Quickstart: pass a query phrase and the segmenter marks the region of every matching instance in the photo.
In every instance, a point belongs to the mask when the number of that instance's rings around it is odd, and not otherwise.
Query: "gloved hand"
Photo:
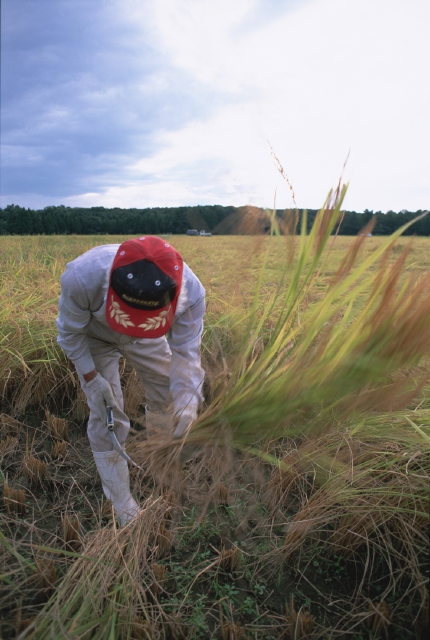
[[[173,433],[173,438],[178,439],[182,437],[187,434],[192,424],[196,419],[196,415],[194,411],[192,411],[185,409],[179,416],[178,421]]]
[[[84,390],[88,398],[90,409],[92,405],[103,416],[106,412],[106,406],[109,406],[113,408],[117,408],[117,402],[110,384],[100,373],[98,373],[91,381],[87,382]]]
[[[196,420],[197,416],[195,411],[185,409],[180,415],[175,429],[173,433],[173,439],[179,439],[187,435],[194,421]],[[202,447],[192,444],[188,444],[185,440],[185,444],[182,444],[179,457],[180,464],[183,464],[199,456],[202,452]]]

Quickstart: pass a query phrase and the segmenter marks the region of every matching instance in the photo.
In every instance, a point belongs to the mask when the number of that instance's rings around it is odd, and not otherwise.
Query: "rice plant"
[[[271,246],[263,257],[263,264],[254,296],[248,309],[231,307],[216,323],[221,340],[227,329],[232,335],[230,353],[221,353],[225,372],[223,384],[217,383],[212,402],[201,415],[187,436],[187,443],[218,441],[241,447],[276,438],[323,431],[357,414],[396,409],[407,406],[419,393],[428,378],[428,372],[415,370],[414,377],[405,372],[405,367],[415,367],[430,354],[430,274],[400,282],[403,275],[408,247],[391,261],[392,249],[396,240],[410,224],[381,242],[376,250],[359,260],[368,233],[360,234],[345,255],[337,271],[327,283],[323,295],[314,299],[314,293],[334,240],[332,234],[341,219],[341,207],[346,190],[338,188],[328,199],[318,214],[310,234],[306,235],[306,219],[304,215],[297,255],[293,262],[286,255],[276,287],[268,296],[261,288]],[[148,445],[135,443],[135,455],[148,455]],[[286,249],[294,250],[294,238],[289,237]]]
[[[402,229],[390,238],[336,238],[345,191],[339,188],[320,211],[309,235],[303,218],[300,235],[280,236],[273,216],[271,237],[225,237],[218,246],[224,258],[220,263],[199,239],[177,238],[174,243],[207,286],[209,303],[202,348],[207,376],[206,404],[184,443],[163,439],[144,440],[142,405],[144,390],[126,367],[123,378],[127,411],[133,419],[134,436],[127,441],[127,449],[146,469],[131,472],[133,488],[144,512],[127,527],[117,530],[110,503],[104,500],[84,438],[85,403],[73,370],[56,346],[54,324],[59,277],[65,262],[104,240],[100,237],[51,242],[49,261],[43,239],[34,238],[20,248],[20,240],[11,239],[11,253],[5,251],[0,360],[4,374],[1,379],[0,458],[5,480],[0,542],[0,604],[7,623],[4,637],[39,638],[66,637],[128,639],[204,637],[330,637],[368,633],[397,638],[425,637],[428,630],[428,582],[425,571],[428,530],[430,459],[430,388],[428,382],[430,287],[425,239],[398,242]],[[38,463],[49,458],[49,478],[27,471],[30,457]],[[189,447],[189,461],[182,467],[178,458],[182,447]],[[284,228],[294,232],[294,216]]]

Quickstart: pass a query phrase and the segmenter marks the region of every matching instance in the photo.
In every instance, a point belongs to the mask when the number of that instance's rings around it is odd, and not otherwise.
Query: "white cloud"
[[[210,118],[189,123],[178,131],[165,131],[157,133],[159,152],[132,167],[162,183],[164,172],[186,174],[186,167],[205,161],[210,169],[197,175],[200,180],[209,181],[217,175],[219,194],[237,193],[261,204],[268,204],[279,181],[273,168],[268,168],[269,149],[265,142],[270,139],[295,187],[299,206],[319,206],[330,184],[336,182],[349,148],[352,152],[346,175],[353,179],[347,205],[358,208],[416,208],[425,206],[424,197],[430,198],[425,186],[429,170],[427,150],[430,142],[427,114],[430,110],[428,75],[429,46],[427,32],[430,16],[430,4],[422,0],[349,0],[316,0],[251,32],[240,32],[240,23],[255,6],[255,1],[158,0],[155,4],[155,17],[160,47],[180,70],[187,73],[190,83],[196,80],[224,95],[224,102]],[[289,190],[286,186],[280,196],[280,205],[290,206]]]
[[[242,71],[241,66],[244,61],[247,70],[249,58],[247,54],[243,60],[233,28],[239,28],[241,22],[256,4],[256,0],[218,0],[214,2],[206,0],[158,0],[154,5],[154,18],[158,33],[162,40],[164,51],[170,55],[176,65],[188,71],[198,80],[218,89],[227,89],[233,91],[242,88],[237,86],[237,75]]]
[[[63,37],[75,34],[61,49],[61,66],[22,66],[14,56],[20,74],[16,86],[26,88],[33,74],[40,73],[20,97],[21,110],[10,106],[4,121],[12,132],[7,140],[11,171],[10,192],[15,194],[20,188],[28,194],[2,196],[2,203],[18,202],[26,206],[43,206],[54,203],[117,206],[162,206],[182,204],[251,204],[271,206],[276,188],[278,206],[292,206],[290,191],[275,169],[267,140],[273,146],[294,187],[298,206],[319,207],[331,185],[336,183],[349,149],[351,153],[345,177],[351,181],[346,207],[358,209],[415,209],[428,207],[430,199],[430,134],[429,43],[430,3],[424,0],[197,0],[112,0],[93,4],[96,17],[94,28],[82,20],[82,4],[67,3],[67,25],[62,21]],[[43,37],[37,51],[49,51],[51,29]],[[23,42],[41,30],[32,24]],[[66,65],[81,51],[77,64]],[[32,21],[40,18],[35,10]]]

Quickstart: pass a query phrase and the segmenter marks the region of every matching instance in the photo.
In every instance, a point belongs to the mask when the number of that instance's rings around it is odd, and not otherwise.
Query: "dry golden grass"
[[[158,568],[154,569],[153,554],[154,539],[159,548],[161,537],[167,538],[166,531],[161,523],[166,509],[165,502],[161,498],[157,500],[149,499],[143,506],[141,513],[128,525],[120,529],[106,527],[92,533],[85,541],[82,554],[71,566],[62,582],[40,616],[29,627],[24,637],[41,640],[73,633],[81,638],[89,628],[97,628],[103,637],[110,637],[114,633],[118,633],[120,637],[139,638],[155,632],[156,620],[136,611],[143,608],[142,596],[145,591],[149,593],[155,582],[161,588],[160,580],[165,578],[165,570]],[[68,520],[65,530],[76,529]]]
[[[82,441],[76,449],[69,432],[80,429],[87,410],[72,368],[56,345],[54,324],[60,277],[64,264],[94,245],[126,239],[97,237],[29,238],[24,248],[21,238],[8,238],[3,247],[1,298],[2,377],[0,384],[4,413],[0,415],[0,455],[16,490],[5,483],[0,574],[8,579],[9,600],[0,600],[5,611],[21,592],[27,600],[16,627],[34,639],[58,637],[139,638],[187,638],[198,632],[200,596],[210,593],[213,601],[201,608],[201,617],[212,621],[205,633],[232,639],[257,636],[266,595],[260,599],[251,589],[257,580],[271,584],[285,569],[313,599],[309,609],[290,602],[286,617],[270,610],[262,625],[275,637],[304,638],[346,633],[363,625],[373,634],[409,633],[415,620],[420,633],[426,633],[428,603],[422,558],[428,543],[428,485],[430,466],[430,390],[426,384],[430,361],[419,357],[428,350],[430,280],[424,277],[430,268],[430,238],[401,239],[369,266],[353,311],[341,304],[321,322],[315,310],[329,295],[336,306],[335,292],[349,295],[349,271],[381,251],[385,238],[338,238],[329,248],[300,306],[293,313],[298,330],[278,342],[271,361],[264,359],[283,307],[275,304],[264,319],[264,304],[277,292],[300,286],[287,271],[278,289],[286,263],[293,268],[303,247],[299,238],[249,237],[174,238],[173,243],[204,284],[209,298],[202,354],[207,372],[205,392],[208,404],[220,400],[205,425],[223,432],[221,443],[205,447],[200,457],[181,468],[171,441],[141,442],[146,472],[132,471],[132,485],[145,510],[134,523],[118,531],[109,502],[100,503],[101,487],[91,494],[96,476],[91,461],[81,461]],[[342,405],[328,409],[316,431],[302,429],[321,419],[310,411],[314,397],[305,408],[293,407],[279,434],[290,437],[232,450],[228,435],[235,403],[223,412],[218,410],[235,398],[238,417],[255,405],[281,397],[266,397],[263,381],[295,364],[282,403],[302,397],[311,382],[338,392],[355,361],[331,378],[351,337],[353,317],[360,318],[362,339],[349,354],[381,343],[380,356],[395,372],[385,385],[361,388]],[[306,568],[314,559],[330,568],[337,558],[361,569],[360,582],[337,589],[338,604],[331,605],[330,585],[306,584]],[[126,410],[135,421],[138,438],[144,390],[133,372],[123,370]],[[46,410],[46,428],[37,431],[31,457],[26,450],[26,410]],[[237,600],[214,588],[232,580],[243,598],[253,592],[255,617]],[[28,574],[43,598],[52,595],[42,612],[30,603]],[[54,563],[37,556],[41,547],[52,548],[62,570],[56,583]],[[309,318],[319,329],[301,352],[300,342]],[[51,450],[49,485],[43,481],[40,465]],[[263,434],[273,418],[267,412],[248,424],[259,424]],[[329,219],[325,216],[310,253],[317,251]],[[362,595],[377,579],[383,585],[377,597]],[[241,396],[245,374],[255,395]],[[19,522],[27,503],[35,522]],[[66,514],[61,530],[61,513],[76,513],[83,508],[82,520]],[[56,521],[45,533],[39,526],[50,518]],[[368,293],[375,292],[374,304],[365,307]],[[404,368],[397,354],[414,363]],[[329,349],[337,358],[322,362]],[[330,617],[321,622],[321,604]],[[67,405],[67,422],[58,416]],[[260,304],[252,306],[256,289]],[[221,605],[223,615],[213,618]]]
[[[205,452],[200,461],[183,469],[181,485],[154,487],[151,480],[140,481],[148,495],[160,495],[154,505],[155,511],[141,521],[142,533],[115,529],[114,522],[85,536],[85,519],[71,528],[70,545],[60,541],[48,545],[79,554],[78,558],[56,555],[64,565],[65,578],[58,580],[48,608],[35,621],[30,614],[35,609],[23,610],[22,619],[28,621],[30,638],[50,637],[44,625],[49,618],[51,635],[59,632],[53,619],[64,621],[75,616],[65,604],[77,598],[75,611],[84,606],[83,600],[108,603],[110,615],[98,609],[97,623],[90,610],[85,615],[102,634],[113,625],[112,611],[120,611],[121,629],[118,638],[151,637],[171,633],[173,637],[189,637],[196,629],[192,622],[193,605],[187,603],[190,593],[201,595],[212,582],[239,584],[247,570],[252,572],[255,581],[285,565],[288,574],[299,576],[312,557],[329,564],[332,558],[343,558],[355,565],[366,567],[363,584],[371,583],[382,557],[392,564],[393,574],[380,598],[370,598],[376,607],[396,590],[402,579],[409,579],[409,593],[416,593],[421,605],[415,603],[414,614],[421,629],[425,629],[426,604],[425,581],[419,573],[418,557],[426,547],[427,515],[428,453],[423,446],[425,439],[403,416],[402,429],[389,423],[386,416],[360,424],[350,423],[340,439],[338,430],[318,436],[276,444],[286,466],[271,470],[266,463],[256,460],[252,474],[252,458],[236,454],[227,462],[223,448]],[[211,515],[219,528],[219,543],[210,536],[212,554],[194,566],[184,590],[176,591],[176,580],[186,576],[189,566],[186,561],[180,569],[172,561],[187,526],[191,536],[197,528],[204,527],[209,503],[215,506]],[[267,622],[274,637],[324,637],[330,631],[315,621],[315,604],[313,598],[310,607],[295,605],[293,613],[286,617],[279,612]],[[368,610],[369,604],[356,584],[357,592],[347,592],[353,610],[348,614],[344,611],[337,633],[359,624],[377,629],[382,638],[384,631],[380,615]],[[243,624],[237,604],[231,604],[231,613],[222,604],[225,633],[241,633],[252,636],[259,627],[248,618]],[[425,418],[429,409],[416,407],[407,414],[427,434]],[[405,613],[394,599],[389,633],[400,625]],[[186,510],[200,505],[200,516],[193,524],[185,525]],[[204,538],[195,537],[191,549],[192,557],[205,547]],[[226,521],[234,518],[234,529],[226,539],[220,536]],[[44,598],[43,591],[36,586],[41,567],[36,567],[33,579],[39,594],[34,596],[38,603]],[[214,597],[212,615],[217,632],[221,635],[221,623],[216,623],[217,601]],[[215,497],[226,492],[221,485],[228,491],[228,504],[221,504]],[[166,605],[171,597],[182,603],[177,611]],[[115,584],[127,600],[112,600],[111,592],[117,593]],[[139,568],[134,566],[130,582],[129,562],[140,562]],[[75,547],[77,529],[81,534],[82,546]],[[283,496],[278,502],[274,498],[277,489]],[[83,629],[83,619],[79,618],[76,629]],[[293,487],[288,479],[292,469],[294,473]],[[261,516],[261,507],[267,506],[267,516]],[[94,558],[99,559],[98,574],[94,566]],[[345,593],[345,586],[338,596],[340,603]],[[252,591],[248,581],[244,596]],[[267,545],[263,552],[259,546],[264,540]],[[32,637],[32,624],[39,630]],[[424,596],[418,591],[424,584]]]

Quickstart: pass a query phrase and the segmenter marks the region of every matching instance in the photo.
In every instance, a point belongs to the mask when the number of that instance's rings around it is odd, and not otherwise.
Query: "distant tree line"
[[[389,211],[385,214],[380,211],[375,212],[366,209],[364,212],[346,211],[344,212],[339,231],[339,235],[355,236],[360,233],[369,222],[373,220],[374,224],[372,231],[372,235],[389,235],[405,224],[422,214],[425,210],[419,210],[415,212],[411,212],[404,210],[400,212]],[[430,236],[430,214],[425,216],[420,220],[415,223],[405,231],[405,235],[409,235]],[[303,214],[303,210],[293,211],[278,210],[277,215],[278,219],[288,223],[296,223],[296,228],[299,233]],[[317,214],[318,210],[307,209],[307,230],[310,230]]]
[[[11,204],[0,210],[0,235],[61,235],[74,234],[79,235],[110,234],[115,235],[154,234],[185,234],[189,228],[214,232],[220,224],[220,234],[223,227],[220,223],[240,209],[230,206],[225,207],[220,205],[204,206],[130,209],[95,207],[88,208],[59,206],[48,206],[41,210],[34,210]],[[424,211],[411,212],[407,211],[382,213],[365,210],[364,212],[346,211],[340,229],[340,235],[357,235],[371,219],[375,218],[374,235],[388,235]],[[414,224],[405,232],[409,235],[430,236],[430,214]],[[286,221],[300,221],[303,214],[303,209],[296,212],[277,211],[277,217]],[[308,210],[307,226],[310,230],[318,210]],[[226,233],[234,233],[234,226]],[[268,225],[261,228],[267,231]]]
[[[48,206],[41,210],[26,209],[12,204],[0,210],[0,234],[32,235],[41,234],[51,235],[82,234],[86,235],[101,234],[129,235],[138,234],[183,234],[191,227],[209,231],[215,227],[227,216],[234,211],[234,207],[224,207],[219,205],[209,206],[130,209],[95,207],[88,208],[59,206]]]

